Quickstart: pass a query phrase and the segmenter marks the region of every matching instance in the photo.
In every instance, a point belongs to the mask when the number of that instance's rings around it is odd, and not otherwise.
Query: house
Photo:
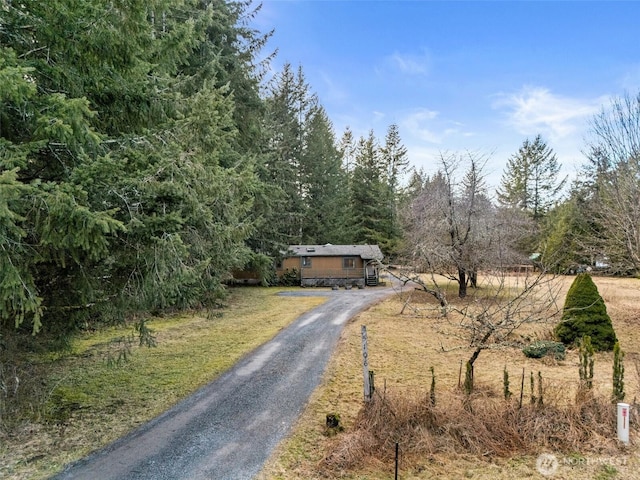
[[[374,286],[379,283],[379,267],[383,258],[383,254],[377,245],[295,245],[289,246],[287,251],[283,253],[283,259],[276,269],[276,273],[280,277],[286,274],[297,274],[301,286],[351,286],[356,285],[360,287],[367,285]]]

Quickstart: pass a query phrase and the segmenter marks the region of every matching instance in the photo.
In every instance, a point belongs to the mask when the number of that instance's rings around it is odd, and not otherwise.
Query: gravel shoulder
[[[356,314],[392,293],[392,289],[379,287],[360,290],[318,291],[303,290],[284,293],[295,296],[329,296],[327,302],[301,316],[270,341],[255,350],[218,378],[163,414],[110,445],[71,465],[53,478],[57,480],[77,479],[128,480],[222,479],[227,480],[251,479],[258,473],[278,443],[285,437],[303,409],[320,380],[345,323]]]

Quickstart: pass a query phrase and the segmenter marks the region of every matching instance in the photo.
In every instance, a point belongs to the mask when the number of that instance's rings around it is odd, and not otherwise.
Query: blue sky
[[[573,178],[584,161],[585,140],[589,135],[589,120],[615,97],[640,91],[640,54],[638,32],[640,2],[597,1],[473,1],[263,0],[263,8],[255,22],[261,31],[276,30],[266,50],[279,49],[271,68],[279,72],[285,62],[301,66],[311,87],[327,111],[338,139],[348,125],[359,138],[372,130],[382,142],[389,124],[397,123],[412,165],[435,172],[440,152],[471,151],[490,156],[486,169],[490,184],[497,185],[508,158],[518,150],[524,140],[540,133],[563,165],[564,173]]]

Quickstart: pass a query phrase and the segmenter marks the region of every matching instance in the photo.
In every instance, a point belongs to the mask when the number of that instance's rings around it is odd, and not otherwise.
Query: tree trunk
[[[477,288],[477,269],[476,271],[475,269],[471,271],[469,275],[470,283],[471,287],[475,289]]]
[[[470,365],[473,370],[474,363],[477,359],[482,349],[481,347],[478,347],[473,353],[468,362]]]
[[[466,367],[465,379],[464,386],[465,392],[468,396],[473,392],[474,384],[474,363],[478,357],[481,350],[481,348],[477,348],[472,355],[469,361],[467,362]]]
[[[468,381],[470,382],[469,386],[464,388],[468,388],[469,392],[473,390],[474,364],[487,342],[492,335],[494,331],[490,330],[491,331],[486,332],[471,356],[467,363],[468,368],[467,375],[465,382]]]
[[[462,268],[458,268],[458,272],[459,278],[458,276],[459,286],[459,298],[465,298],[467,293],[466,271]]]

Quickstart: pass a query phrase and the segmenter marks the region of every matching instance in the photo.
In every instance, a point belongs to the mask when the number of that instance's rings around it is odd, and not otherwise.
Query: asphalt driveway
[[[291,295],[325,295],[329,297],[327,302],[300,317],[275,337],[242,359],[231,369],[168,411],[105,448],[68,467],[53,479],[122,480],[154,480],[199,479],[230,480],[251,479],[257,474],[276,446],[286,435],[306,404],[310,395],[317,386],[346,321],[375,302],[392,293],[390,288],[377,287],[360,290],[319,291],[303,290],[287,293]]]

